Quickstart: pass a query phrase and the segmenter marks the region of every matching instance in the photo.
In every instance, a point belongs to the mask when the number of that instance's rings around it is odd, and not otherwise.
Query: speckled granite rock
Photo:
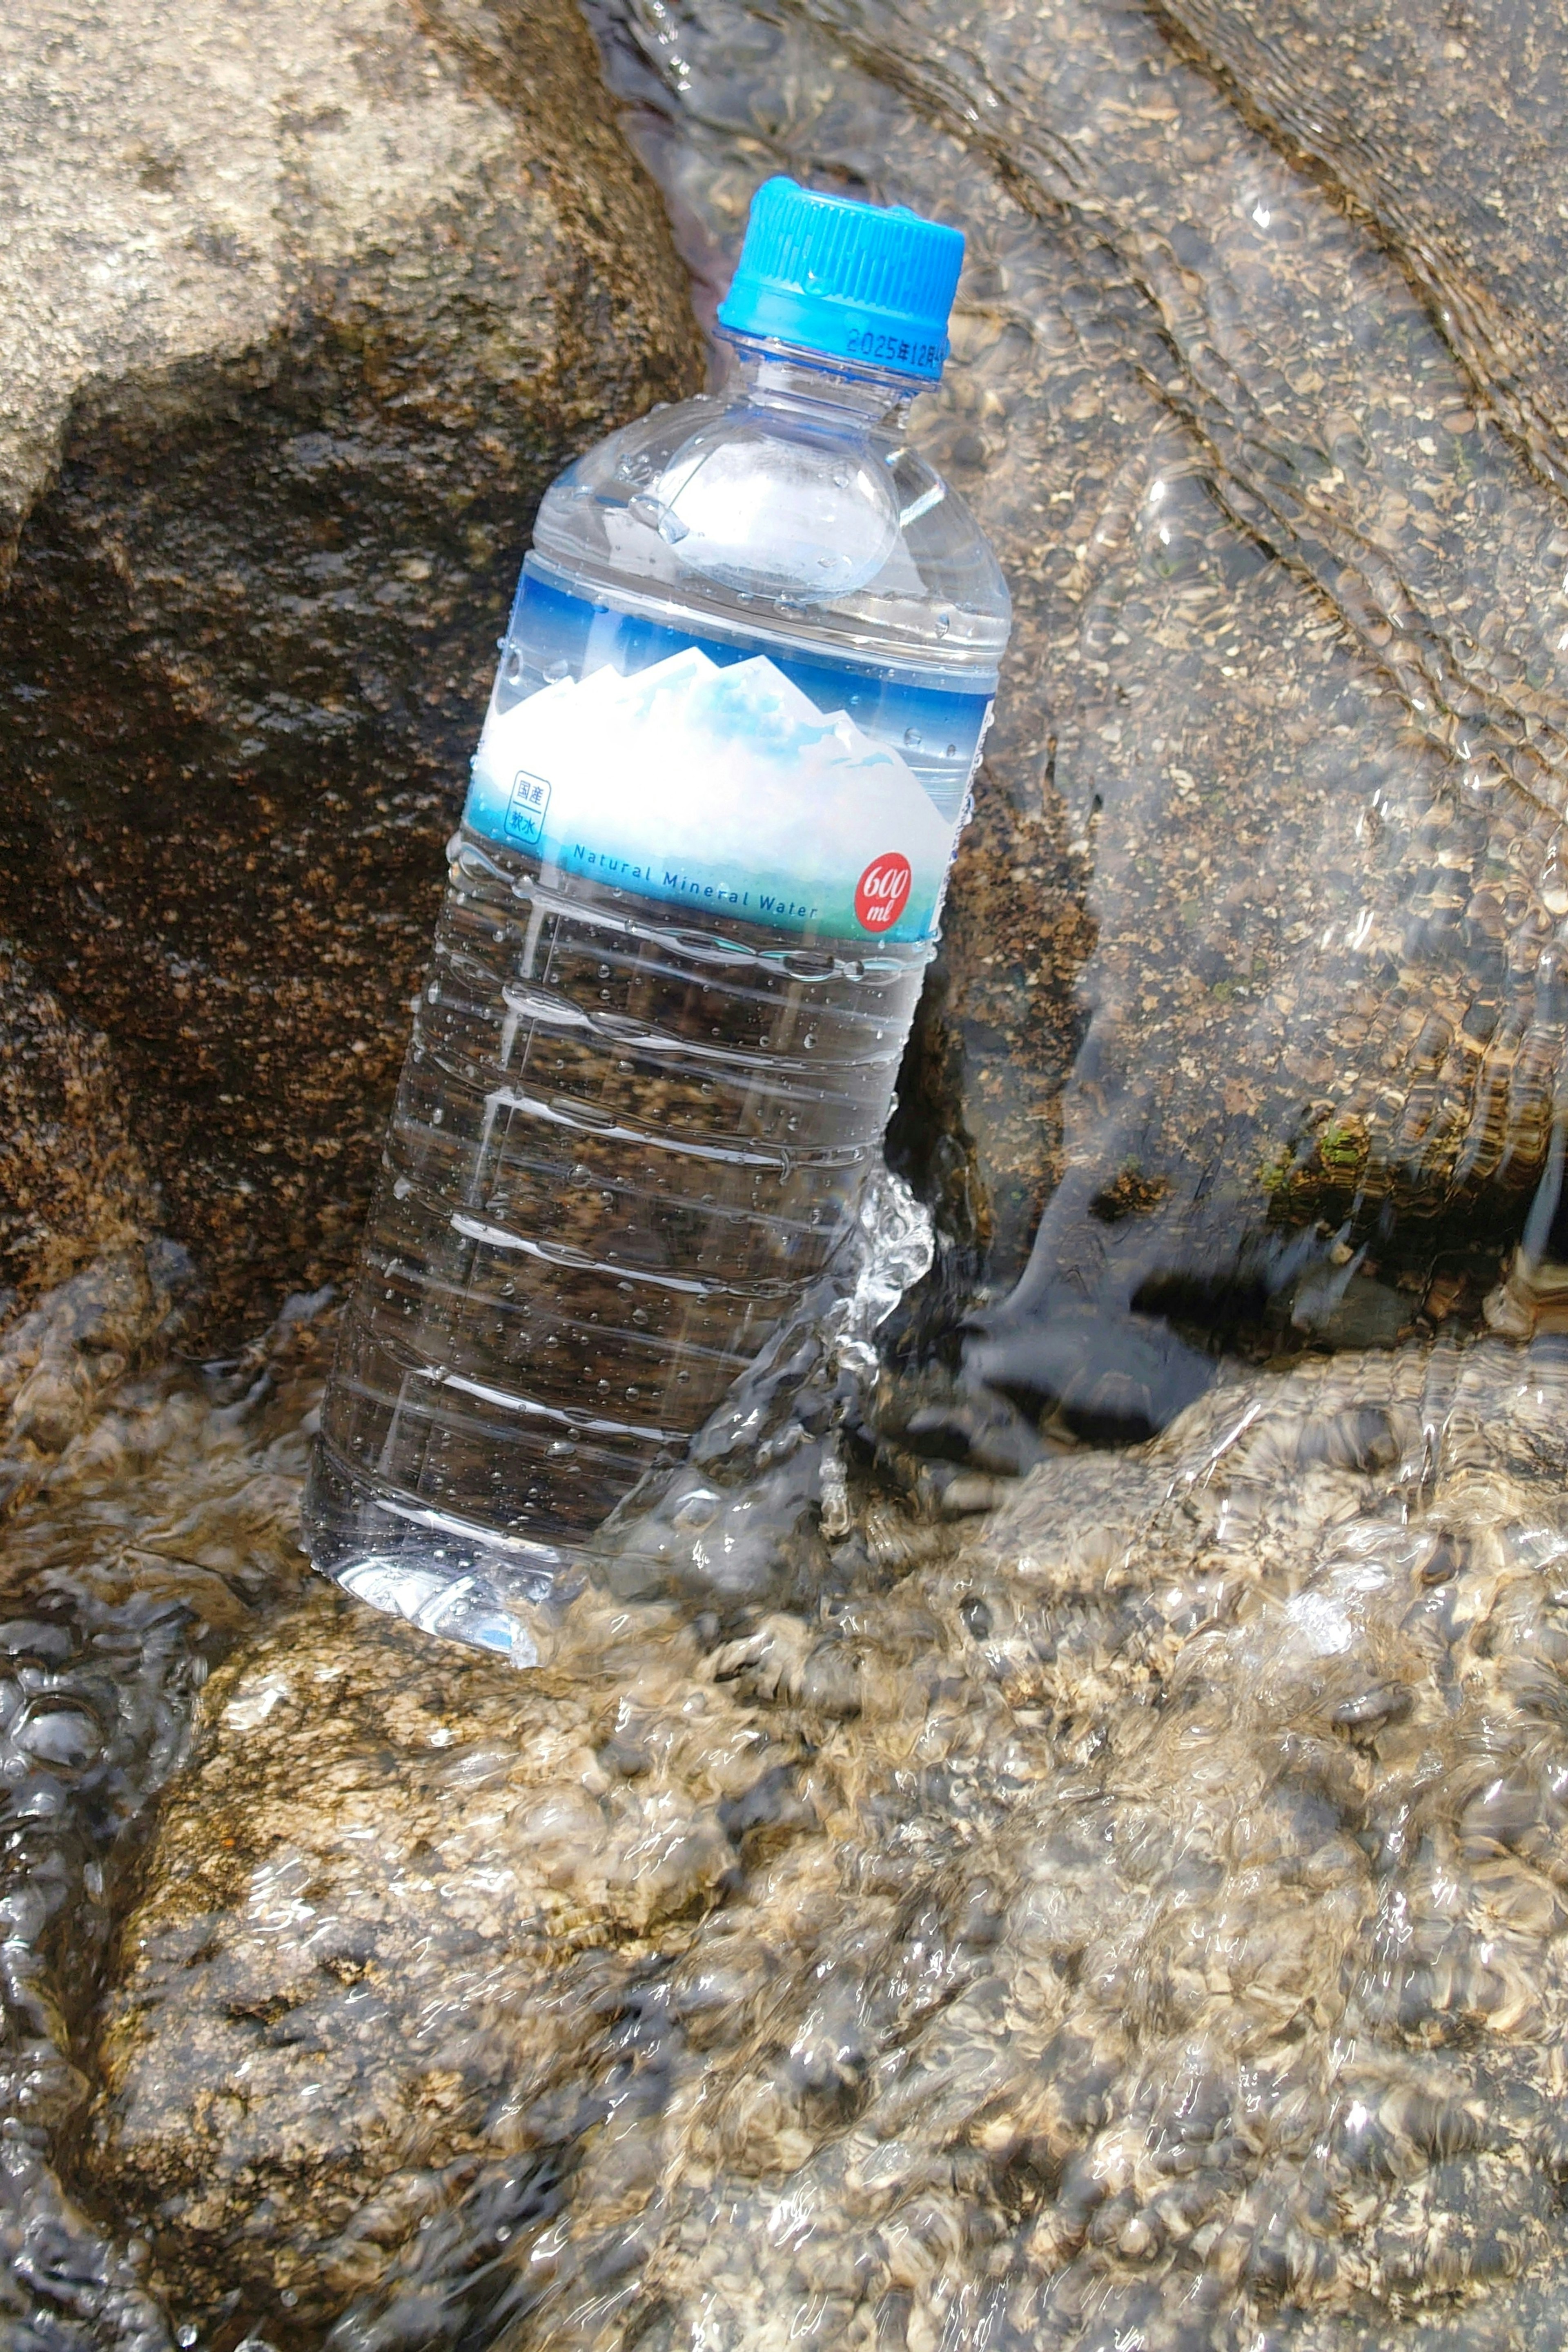
[[[9,780],[0,821],[0,921],[68,1020],[105,1038],[129,1137],[163,1193],[164,1220],[211,1272],[217,1322],[344,1265],[373,1165],[499,628],[539,490],[572,452],[626,415],[691,385],[694,336],[658,201],[613,129],[588,37],[568,1],[437,0],[413,10],[397,0],[257,0],[226,10],[113,0],[67,9],[39,0],[0,27],[0,146],[7,232],[0,272],[0,540],[11,576],[0,618],[0,729]],[[82,1215],[78,1184],[31,1209],[53,1273]]]

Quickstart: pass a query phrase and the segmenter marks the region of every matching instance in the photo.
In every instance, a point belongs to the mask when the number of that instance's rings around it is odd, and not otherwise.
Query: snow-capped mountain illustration
[[[930,929],[952,833],[897,749],[865,733],[844,710],[826,714],[765,655],[721,667],[691,645],[642,671],[625,677],[610,667],[550,686],[503,713],[492,706],[476,757],[469,823],[574,871],[595,874],[650,896],[725,906],[746,918],[853,939],[865,929],[855,915],[856,889],[870,861],[891,856],[908,859],[913,880],[895,936],[918,939]]]

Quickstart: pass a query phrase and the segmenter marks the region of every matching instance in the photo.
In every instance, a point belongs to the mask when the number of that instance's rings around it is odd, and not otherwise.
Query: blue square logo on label
[[[551,796],[551,786],[547,781],[523,771],[519,771],[515,776],[504,822],[507,839],[529,846],[536,846],[542,838],[544,820]]]

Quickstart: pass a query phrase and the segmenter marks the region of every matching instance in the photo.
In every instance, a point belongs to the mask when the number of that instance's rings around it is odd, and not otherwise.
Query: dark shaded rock
[[[7,296],[16,322],[0,473],[16,551],[0,625],[0,711],[9,782],[0,824],[0,919],[69,1020],[103,1035],[126,1130],[162,1193],[163,1217],[213,1278],[209,1321],[219,1326],[345,1266],[375,1159],[500,622],[539,491],[574,451],[651,400],[690,388],[693,334],[658,200],[605,116],[590,41],[567,0],[531,8],[368,0],[321,17],[268,0],[225,16],[223,72],[210,71],[211,14],[103,4],[12,86],[5,138],[19,191]],[[38,1187],[17,1232],[59,1250],[82,1233],[84,1180],[65,1173],[51,1202]]]
[[[55,994],[38,986],[27,961],[0,946],[0,1314],[22,1286],[48,1286],[67,1275],[81,1255],[137,1238],[151,1222],[154,1201],[141,1157],[132,1143],[107,1040],[68,1015]]]

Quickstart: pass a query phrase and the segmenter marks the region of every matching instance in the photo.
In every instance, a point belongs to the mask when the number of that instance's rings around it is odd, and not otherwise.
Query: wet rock
[[[205,1749],[165,1815],[145,1895],[125,1927],[123,1971],[108,2017],[96,2187],[156,2248],[152,2277],[177,2315],[203,2326],[234,2307],[254,2326],[311,2330],[373,2289],[406,2304],[438,2238],[469,2267],[496,2263],[509,2237],[559,2206],[561,2163],[582,2133],[625,2140],[630,2110],[583,2077],[584,2039],[684,1950],[745,1854],[759,1865],[816,1823],[797,1780],[795,1738],[778,1739],[725,1689],[700,1678],[694,1642],[671,1618],[600,1611],[554,1677],[523,1677],[482,1655],[443,1645],[321,1590],[207,1688]]]
[[[1285,150],[1325,172],[1351,203],[1372,217],[1427,303],[1469,376],[1479,406],[1491,411],[1550,481],[1568,488],[1568,347],[1563,331],[1561,219],[1568,182],[1558,143],[1542,131],[1563,107],[1562,22],[1552,7],[1460,12],[1426,23],[1371,0],[1337,13],[1331,41],[1308,7],[1270,11],[1266,26],[1247,1],[1176,0],[1161,10],[1174,37]],[[1474,430],[1470,412],[1459,405],[1443,412],[1442,431],[1458,438]]]
[[[166,1251],[136,1248],[88,1266],[12,1325],[0,1349],[0,1402],[8,1412],[0,1548],[0,1909],[5,1957],[0,1988],[0,2112],[6,2155],[0,2175],[0,2329],[22,2344],[47,2342],[79,2351],[173,2352],[167,2319],[143,2283],[144,2251],[85,2211],[61,2179],[61,2159],[79,2144],[93,2086],[82,2066],[107,1949],[149,1809],[184,1759],[195,1696],[237,1634],[297,1586],[303,1570],[296,1533],[307,1414],[320,1389],[320,1336],[305,1301],[243,1360],[200,1378],[168,1354],[169,1325],[181,1284]]]
[[[84,1256],[139,1238],[153,1221],[154,1201],[143,1163],[129,1135],[106,1037],[70,1017],[52,992],[40,987],[26,960],[0,946],[0,1314],[21,1289],[51,1288]]]
[[[1490,1287],[1549,1146],[1561,874],[1554,870],[1557,516],[1494,433],[1436,433],[1458,376],[1398,273],[1127,9],[803,9],[766,21],[719,1],[647,18],[659,158],[694,252],[734,236],[752,184],[776,163],[950,212],[973,239],[952,381],[918,424],[1005,546],[1020,595],[1016,697],[954,909],[949,979],[920,1051],[942,1129],[904,1139],[968,1247],[1006,1275],[1050,1186],[1037,1315],[993,1332],[1006,1394],[967,1388],[951,1360],[882,1381],[887,1413],[796,1428],[764,1478],[745,1412],[626,1549],[623,1591],[582,1591],[553,1625],[549,1673],[521,1682],[319,1596],[262,1628],[289,1472],[257,1454],[249,1361],[224,1396],[67,1390],[9,1535],[0,1651],[18,1662],[3,1759],[40,1823],[100,1770],[128,1823],[179,1752],[197,1665],[216,1658],[198,1751],[122,1903],[101,2047],[87,2031],[108,1916],[85,1872],[124,1847],[35,1825],[6,1921],[19,2038],[5,2289],[34,2330],[312,2347],[502,2343],[508,2352],[753,2352],[774,2344],[987,2352],[1415,2352],[1555,2343],[1568,2299],[1562,2241],[1568,1383],[1559,1297],[1527,1271]],[[73,1670],[99,1628],[79,1591],[105,1601],[131,1691],[192,1657],[110,1746],[109,1676]],[[172,1592],[204,1632],[132,1647],[142,1591]],[[1247,1369],[1209,1351],[1263,1328],[1288,1349],[1373,1349]],[[1109,1454],[1081,1439],[1176,1414],[1163,1438]],[[84,2148],[73,2209],[45,2158]],[[1479,1302],[1521,1345],[1463,1338]]]
[[[86,11],[32,10],[0,37],[17,55],[0,84],[11,225],[0,276],[7,377],[0,426],[0,541],[10,577],[0,615],[0,710],[9,781],[0,828],[0,919],[67,1026],[78,1024],[119,1103],[123,1131],[162,1193],[164,1221],[212,1275],[214,1324],[246,1317],[345,1265],[373,1169],[501,619],[539,491],[572,452],[649,401],[689,388],[694,348],[660,205],[609,121],[587,36],[572,7],[358,0],[345,11],[262,0],[225,16],[105,0]],[[43,1184],[1,1241],[16,1253],[82,1250],[97,1237],[91,1167]]]
[[[948,380],[916,409],[914,430],[984,519],[1014,588],[1016,632],[971,837],[955,871],[942,976],[928,1006],[897,1136],[960,1244],[954,1285],[1001,1300],[1035,1247],[1026,1282],[969,1361],[1014,1394],[1103,1423],[1102,1379],[1147,1391],[1155,1417],[1178,1408],[1192,1384],[1151,1379],[1138,1360],[1153,1319],[1205,1355],[1241,1336],[1396,1337],[1436,1263],[1475,1309],[1546,1175],[1563,1035],[1561,970],[1568,690],[1556,593],[1567,542],[1556,498],[1479,410],[1476,378],[1491,362],[1552,404],[1546,342],[1503,328],[1538,311],[1563,263],[1554,176],[1530,163],[1528,121],[1557,69],[1550,10],[1474,37],[1481,55],[1508,50],[1507,133],[1488,149],[1498,215],[1473,193],[1489,87],[1440,113],[1414,56],[1473,36],[1395,28],[1369,7],[1323,40],[1304,11],[1245,38],[1319,129],[1314,156],[1360,155],[1354,125],[1399,131],[1383,158],[1422,220],[1458,223],[1484,268],[1504,237],[1519,263],[1489,281],[1494,337],[1454,348],[1434,280],[1417,280],[1259,133],[1143,11],[1116,5],[983,8],[915,0],[872,18],[851,0],[820,0],[764,32],[738,0],[658,22],[609,9],[616,75],[647,111],[647,146],[704,275],[731,248],[752,184],[772,168],[843,178],[959,221],[970,240]],[[1239,56],[1245,12],[1194,8],[1225,57]],[[1350,1257],[1362,1288],[1331,1315],[1321,1287]]]
[[[163,1356],[179,1319],[179,1298],[192,1287],[189,1262],[166,1244],[143,1244],[128,1239],[122,1249],[96,1260],[11,1324],[0,1340],[0,1410],[5,1415],[0,1472],[0,1515],[37,1484],[51,1464],[94,1419],[105,1392],[117,1387],[128,1372]]]
[[[239,1651],[207,1684],[198,1758],[167,1804],[121,1939],[88,2186],[153,2252],[144,2280],[174,2323],[297,2344],[479,2341],[626,2352],[803,2341],[1095,2347],[1132,2334],[1162,2352],[1263,2343],[1377,2349],[1548,2340],[1565,2289],[1558,2213],[1564,1858],[1567,1342],[1411,1346],[1228,1376],[1155,1443],[1115,1456],[1081,1448],[1041,1462],[979,1527],[940,1528],[890,1582],[870,1524],[888,1507],[857,1478],[834,1590],[722,1641],[679,1606],[584,1592],[563,1617],[550,1673],[521,1677],[320,1593]]]

